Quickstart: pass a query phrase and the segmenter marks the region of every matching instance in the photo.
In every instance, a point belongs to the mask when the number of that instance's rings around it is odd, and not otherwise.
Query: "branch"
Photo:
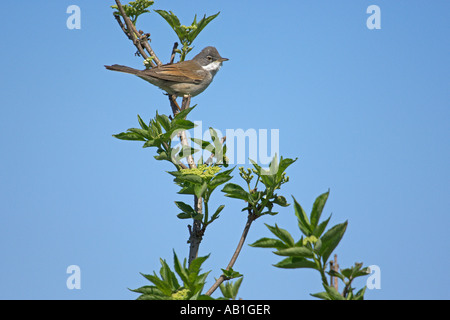
[[[137,30],[135,26],[125,12],[122,5],[119,0],[115,0],[118,7],[119,11],[123,18],[127,27],[126,30],[119,17],[116,16],[116,20],[117,20],[121,28],[136,47],[144,59],[146,59],[149,57],[146,53],[144,49],[145,48],[153,59],[150,63],[151,63],[152,67],[162,65],[162,62],[158,58],[148,42],[147,35],[143,35],[139,32]]]
[[[236,249],[226,269],[226,270],[230,270],[234,265],[240,253],[252,223],[256,218],[256,216],[255,215],[250,213],[248,217],[247,222],[244,229]],[[210,296],[226,279],[226,277],[222,274],[216,281],[213,285],[206,293],[206,295]]]
[[[176,50],[178,46],[178,42],[175,42],[172,50],[171,57],[169,63],[169,64],[173,64],[174,62],[175,57],[176,53]]]

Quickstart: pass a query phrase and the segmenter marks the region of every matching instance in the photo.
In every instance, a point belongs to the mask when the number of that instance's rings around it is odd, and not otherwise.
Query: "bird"
[[[109,66],[105,65],[105,68],[109,70],[127,73],[135,75],[143,79],[165,91],[170,95],[174,95],[181,97],[188,95],[193,97],[203,92],[211,83],[214,77],[221,67],[223,62],[230,59],[221,57],[216,48],[212,46],[207,46],[191,60],[183,61],[173,64],[167,64],[144,70],[140,70],[117,64]]]

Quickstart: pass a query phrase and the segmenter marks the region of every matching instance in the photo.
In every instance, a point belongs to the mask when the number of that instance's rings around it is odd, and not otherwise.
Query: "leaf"
[[[236,184],[232,183],[227,183],[221,191],[224,192],[227,197],[241,199],[243,200],[248,201],[249,194],[240,186]]]
[[[228,280],[231,279],[239,277],[242,277],[243,275],[236,271],[231,268],[229,270],[223,269],[221,269],[223,273],[223,274]]]
[[[326,229],[327,225],[331,218],[331,213],[329,217],[327,220],[326,220],[320,223],[314,230],[313,235],[317,237],[320,237],[325,229]]]
[[[343,273],[336,272],[335,270],[331,270],[327,272],[330,276],[336,277],[342,280],[343,282],[345,279],[345,277],[343,272],[341,271]]]
[[[283,256],[299,257],[312,258],[313,256],[312,250],[306,247],[291,247],[289,248],[281,249],[277,251],[273,252],[278,255]]]
[[[195,194],[198,198],[202,198],[203,196],[203,195],[207,189],[208,185],[206,181],[201,185],[198,185],[198,184],[194,186],[194,190]]]
[[[311,229],[314,231],[320,220],[321,215],[329,195],[329,191],[325,193],[324,193],[318,197],[316,199],[313,205],[312,211],[311,214]]]
[[[209,23],[210,22],[220,14],[220,12],[219,12],[216,14],[208,17],[207,18],[205,14],[204,17],[197,23],[196,24],[197,28],[190,33],[188,37],[189,42],[192,43],[199,34]],[[196,22],[194,19],[194,23]]]
[[[196,211],[189,205],[183,202],[179,201],[175,201],[176,206],[180,209],[185,213],[190,214],[196,214]]]
[[[187,213],[181,213],[176,216],[180,219],[191,219],[192,217],[192,215]]]
[[[364,295],[367,287],[365,285],[363,288],[359,290],[353,298],[353,300],[364,300]]]
[[[276,236],[281,240],[289,247],[293,247],[295,244],[295,242],[292,237],[288,231],[281,228],[279,228],[275,223],[275,226],[271,226],[267,224],[265,224],[268,229]]]
[[[156,274],[152,275],[144,274],[141,273],[145,278],[151,282],[165,295],[170,296],[170,295],[172,292],[171,288],[169,283],[167,283],[160,279],[159,278]]]
[[[345,299],[334,287],[323,284],[324,287],[327,293],[331,300],[345,300]]]
[[[220,205],[215,212],[211,217],[210,222],[211,222],[218,218],[221,211],[224,209],[225,205]]]
[[[124,132],[117,134],[113,135],[113,137],[114,137],[121,140],[140,141],[145,141],[145,139],[142,135],[132,132]]]
[[[178,180],[188,182],[195,184],[203,184],[203,180],[200,176],[192,174],[184,174],[177,176],[176,180]]]
[[[161,259],[160,258],[160,262],[162,266],[160,270],[160,274],[162,279],[170,285],[172,292],[177,290],[181,287],[180,286],[174,272],[172,272],[170,268],[167,264],[165,260]]]
[[[299,268],[308,268],[317,269],[317,267],[315,263],[314,262],[301,257],[289,257],[274,265],[275,267],[282,268],[290,269]]]
[[[162,115],[157,114],[156,117],[157,122],[163,127],[166,132],[169,132],[171,128],[171,126],[170,119],[165,115],[164,114]]]
[[[137,115],[138,119],[138,121],[142,129],[147,130],[148,130],[148,127],[145,123],[141,118],[139,115]]]
[[[147,130],[136,128],[131,128],[127,131],[133,132],[140,135],[145,138],[148,139],[153,139],[153,138],[149,131]]]
[[[325,264],[331,254],[339,243],[343,236],[346,230],[348,222],[345,222],[337,225],[328,230],[324,235],[320,238],[322,242],[322,246],[319,252],[323,259],[323,263]]]
[[[274,203],[283,207],[286,207],[290,205],[287,202],[286,198],[283,196],[277,196],[273,202]]]
[[[289,166],[294,163],[297,159],[292,159],[288,158],[284,159],[281,156],[280,161],[278,167],[277,176],[278,180],[281,179],[282,175]]]
[[[312,296],[320,299],[327,300],[331,300],[331,298],[329,296],[327,292],[322,292],[314,294],[309,294]]]
[[[183,283],[187,284],[189,281],[189,276],[186,269],[184,267],[180,262],[174,250],[174,267],[175,271],[180,277],[183,282]]]
[[[294,201],[294,205],[295,215],[297,216],[298,220],[298,225],[301,231],[305,236],[309,236],[312,234],[310,225],[309,220],[306,214],[303,209],[293,196]]]
[[[249,244],[249,246],[261,248],[267,248],[284,249],[289,247],[283,242],[281,240],[269,238],[264,237],[256,241],[252,244]]]

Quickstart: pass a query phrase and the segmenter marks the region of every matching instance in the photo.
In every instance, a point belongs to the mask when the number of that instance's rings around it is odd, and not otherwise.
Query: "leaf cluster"
[[[160,15],[164,18],[166,22],[170,25],[177,35],[180,41],[183,46],[181,50],[176,49],[179,54],[180,52],[180,61],[184,61],[187,54],[194,48],[190,47],[195,39],[199,34],[212,20],[218,16],[220,12],[216,14],[206,17],[206,14],[201,20],[197,21],[197,16],[195,15],[194,19],[190,26],[182,25],[178,17],[171,11],[159,10],[154,10]]]
[[[174,268],[175,272],[172,271],[164,259],[160,259],[161,267],[159,274],[159,276],[153,271],[153,275],[147,274],[141,274],[154,285],[147,285],[130,291],[136,292],[141,294],[138,298],[138,300],[191,300],[199,299],[202,290],[205,284],[207,276],[210,272],[200,273],[201,266],[209,256],[195,258],[187,268],[185,258],[182,264],[174,251]],[[181,279],[182,285],[179,282],[176,275]]]
[[[325,292],[312,295],[323,299],[333,300],[338,299],[363,299],[365,288],[361,289],[355,296],[351,287],[351,283],[355,277],[367,275],[367,268],[362,269],[362,264],[355,264],[355,267],[348,269],[344,269],[339,272],[333,271],[328,272],[329,275],[336,277],[344,281],[345,287],[341,295],[334,287],[329,285],[326,275],[326,266],[329,258],[343,237],[347,227],[347,221],[336,225],[325,231],[331,218],[331,214],[326,220],[321,221],[322,212],[329,195],[329,191],[316,198],[311,212],[309,217],[293,196],[295,214],[297,218],[298,226],[302,234],[299,240],[295,241],[291,234],[286,230],[279,227],[275,224],[275,226],[266,225],[267,227],[276,238],[261,238],[249,246],[255,247],[276,249],[275,254],[285,258],[273,266],[286,269],[309,268],[319,271]]]
[[[130,19],[134,25],[136,25],[137,19],[139,16],[145,13],[149,12],[151,11],[147,9],[150,7],[154,4],[154,1],[150,0],[134,0],[136,1],[131,1],[127,4],[122,6],[125,12],[125,13]],[[112,13],[116,16],[120,16],[121,14],[120,13],[117,5],[114,5],[110,7],[117,10]]]
[[[188,267],[185,258],[182,264],[174,251],[174,263],[173,272],[165,260],[160,259],[161,267],[158,275],[155,271],[153,274],[142,274],[146,279],[152,283],[151,285],[146,285],[132,291],[140,294],[137,300],[214,300],[210,296],[202,294],[206,279],[210,271],[201,273],[201,266],[210,255],[194,259]],[[235,299],[243,278],[240,278],[234,283],[223,284],[220,286],[223,296],[217,299],[224,300]],[[237,271],[229,270],[228,275],[232,278],[243,277]]]
[[[269,166],[269,169],[264,169],[255,162],[251,160],[253,168],[245,170],[242,166],[239,170],[241,178],[247,183],[247,190],[237,184],[232,183],[228,183],[222,190],[227,197],[244,200],[247,204],[241,211],[246,211],[256,219],[266,214],[275,215],[279,212],[274,212],[273,208],[275,204],[284,207],[289,205],[285,197],[274,192],[290,179],[286,175],[285,170],[297,159],[279,158],[275,155]],[[258,184],[264,186],[260,192],[258,189]]]
[[[156,117],[150,120],[150,121],[147,125],[138,114],[138,120],[141,128],[131,128],[124,132],[112,136],[118,139],[134,141],[144,141],[143,148],[156,147],[158,156],[153,156],[157,160],[165,160],[174,164],[179,169],[181,169],[181,160],[198,151],[199,150],[189,147],[182,147],[178,146],[175,148],[172,147],[172,140],[176,135],[182,131],[191,129],[195,127],[194,123],[184,118],[196,107],[194,106],[182,111],[176,114],[172,120],[166,115],[156,113]]]

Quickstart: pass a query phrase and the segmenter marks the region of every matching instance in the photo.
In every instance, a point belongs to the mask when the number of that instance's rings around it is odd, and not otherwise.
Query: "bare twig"
[[[183,98],[182,103],[181,110],[185,110],[185,109],[189,108],[191,100],[191,96],[189,95],[185,95]]]
[[[173,115],[175,116],[181,109],[178,104],[176,100],[176,97],[177,96],[168,94],[170,105],[172,109]]]
[[[120,13],[125,22],[127,29],[125,30],[124,26],[119,17],[116,16],[116,19],[122,29],[133,43],[136,47],[144,59],[146,59],[149,57],[146,53],[144,49],[145,48],[149,54],[153,59],[150,63],[153,67],[158,66],[163,64],[158,58],[148,42],[147,35],[139,32],[138,31],[135,26],[125,12],[122,5],[119,0],[115,0]]]
[[[330,261],[330,270],[337,272],[339,271],[339,267],[337,259],[337,254],[335,254],[334,257],[334,261]],[[330,276],[330,284],[334,286],[334,287],[338,292],[338,278],[336,277]]]
[[[236,249],[226,269],[226,270],[230,270],[234,265],[240,253],[252,223],[256,218],[257,217],[253,214],[249,214],[247,221],[240,239]],[[222,274],[216,281],[212,286],[206,293],[206,295],[211,295],[226,279],[226,277]]]
[[[176,50],[178,46],[178,42],[175,42],[172,50],[171,57],[169,63],[169,64],[173,64],[174,62],[175,57],[176,53]]]

